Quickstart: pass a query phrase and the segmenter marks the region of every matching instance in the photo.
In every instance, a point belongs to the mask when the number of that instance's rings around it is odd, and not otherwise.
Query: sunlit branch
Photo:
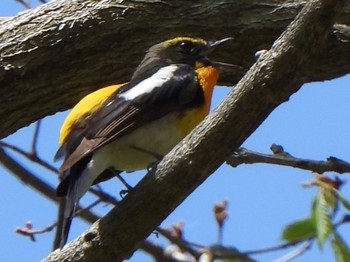
[[[274,154],[264,154],[253,151],[242,147],[235,151],[231,157],[226,162],[233,167],[243,164],[247,164],[264,163],[288,166],[303,169],[322,174],[322,173],[331,171],[336,172],[341,174],[346,173],[350,173],[350,163],[332,156],[328,157],[326,161],[318,161],[307,159],[297,158],[286,152],[285,152],[281,146],[273,145],[270,147]]]

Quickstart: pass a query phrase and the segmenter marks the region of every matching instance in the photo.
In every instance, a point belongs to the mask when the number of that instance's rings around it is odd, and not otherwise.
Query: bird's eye
[[[193,47],[191,42],[187,41],[181,41],[179,44],[179,46],[180,50],[187,53],[191,52],[192,48]]]

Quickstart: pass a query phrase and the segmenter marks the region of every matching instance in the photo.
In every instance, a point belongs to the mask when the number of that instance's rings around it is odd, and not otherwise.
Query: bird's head
[[[207,66],[212,66],[217,68],[222,71],[237,71],[243,69],[236,65],[214,61],[208,58],[211,54],[225,43],[231,40],[231,37],[213,41],[207,41],[201,38],[181,37],[176,37],[176,38],[165,41],[150,47],[142,62],[141,62],[134,75],[140,73],[144,73],[150,70],[156,70],[161,67],[167,66],[173,64],[187,64],[196,69]]]

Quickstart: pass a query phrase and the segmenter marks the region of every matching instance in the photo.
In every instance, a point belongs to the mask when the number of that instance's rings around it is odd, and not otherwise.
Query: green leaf
[[[334,235],[334,236],[331,242],[333,249],[337,262],[346,262],[350,261],[350,252],[349,248],[340,235],[335,232]]]
[[[316,235],[316,226],[313,219],[309,217],[308,218],[302,219],[295,222],[285,227],[282,234],[282,238],[287,241],[292,242],[308,238]]]
[[[337,207],[337,198],[333,188],[329,186],[322,186],[321,185],[319,194],[322,194],[328,206],[333,208],[335,211]]]
[[[344,207],[345,208],[349,211],[350,211],[350,202],[343,196],[342,195],[339,191],[334,189],[334,191],[337,196],[337,197]]]
[[[324,195],[319,193],[316,197],[313,206],[312,214],[316,228],[316,232],[317,240],[319,247],[323,247],[322,246],[324,242],[332,231],[333,230],[331,221],[330,216],[328,212],[328,208],[327,202],[324,196]]]

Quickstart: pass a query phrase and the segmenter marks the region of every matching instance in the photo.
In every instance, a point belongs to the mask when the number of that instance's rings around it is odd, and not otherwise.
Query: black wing
[[[86,120],[86,126],[84,132],[80,132],[84,135],[79,144],[72,153],[66,157],[66,159],[60,169],[62,171],[70,168],[78,162],[102,146],[122,136],[131,132],[140,126],[158,119],[170,112],[184,109],[190,106],[194,100],[198,101],[203,99],[203,92],[198,83],[196,74],[192,67],[180,64],[168,67],[168,76],[159,74],[159,77],[165,77],[157,82],[159,69],[153,76],[155,77],[153,82],[148,81],[148,84],[154,84],[154,86],[144,85],[144,81],[139,82],[134,86],[126,86],[132,85],[132,81],[123,88],[124,92],[117,92],[108,99],[101,108]],[[77,138],[73,136],[68,138],[67,142],[74,145],[78,144],[76,141],[69,141]]]

